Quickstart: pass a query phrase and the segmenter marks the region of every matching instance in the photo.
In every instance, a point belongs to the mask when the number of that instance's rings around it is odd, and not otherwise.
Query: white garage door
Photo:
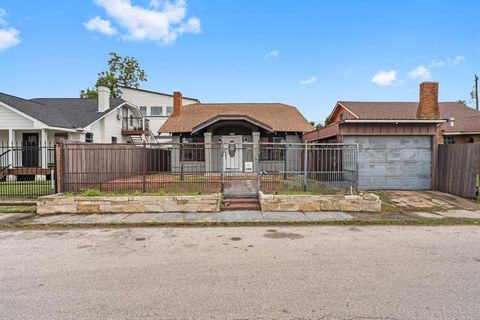
[[[431,146],[432,141],[431,136],[352,136],[343,138],[345,143],[359,143],[359,149],[358,161],[359,171],[359,188],[364,189],[403,189],[407,190],[426,189],[431,189]]]

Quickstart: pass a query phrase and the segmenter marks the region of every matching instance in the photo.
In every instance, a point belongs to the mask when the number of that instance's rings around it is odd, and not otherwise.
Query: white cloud
[[[96,31],[109,36],[117,34],[117,29],[112,26],[110,21],[106,20],[103,19],[97,16],[97,17],[91,19],[83,24],[87,30],[92,31]]]
[[[0,28],[0,51],[3,51],[15,46],[21,43],[20,34],[20,33],[17,29],[9,27],[3,27],[5,28]],[[4,18],[6,15],[6,11],[2,8],[0,8],[0,25],[4,25],[8,23],[6,21]]]
[[[174,2],[161,2],[157,0],[151,0],[148,8],[132,4],[131,0],[95,0],[96,4],[105,9],[106,13],[113,21],[124,29],[126,33],[121,36],[125,41],[153,41],[166,44],[174,41],[180,35],[186,33],[198,33],[201,31],[200,20],[195,17],[190,18],[186,21],[186,14],[187,4],[185,0],[177,0]]]
[[[307,85],[315,83],[318,79],[316,78],[318,77],[312,76],[311,77],[305,80],[301,80],[300,83],[304,85]]]
[[[450,58],[447,60],[453,64],[453,65],[457,65],[465,60],[465,57],[461,55],[459,55],[452,59]]]
[[[158,10],[160,7],[160,0],[151,0],[150,3],[150,7],[155,10]]]
[[[3,51],[17,45],[21,42],[20,36],[20,32],[17,30],[13,28],[7,28],[3,29],[0,29],[0,51]]]
[[[385,71],[380,70],[377,73],[372,79],[371,82],[381,86],[389,86],[394,84],[397,79],[397,73],[395,70]]]
[[[441,67],[445,66],[446,63],[444,61],[440,60],[438,60],[434,59],[428,66],[432,68]]]
[[[465,61],[465,57],[463,55],[459,55],[454,58],[448,58],[444,60],[435,60],[437,59],[432,60],[428,67],[432,68],[443,67],[447,65],[457,65],[464,61]]]
[[[425,66],[421,65],[422,66],[419,66],[415,69],[409,72],[409,74],[410,78],[414,79],[427,80],[431,78],[431,74],[430,72]]]
[[[272,51],[264,55],[265,60],[266,59],[271,58],[275,58],[279,56],[279,51],[277,50],[273,50],[275,51]]]

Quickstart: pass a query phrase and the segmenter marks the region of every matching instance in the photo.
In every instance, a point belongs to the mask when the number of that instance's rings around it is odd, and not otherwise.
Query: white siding
[[[150,120],[150,127],[152,132],[156,135],[158,131],[168,118],[166,114],[166,106],[173,106],[173,98],[172,96],[159,93],[150,92],[146,92],[141,90],[129,89],[123,89],[122,98],[127,101],[130,102],[138,107],[143,106],[147,106],[147,113],[146,118]],[[163,106],[163,111],[162,109],[163,115],[161,116],[150,116],[150,106]],[[183,98],[181,103],[184,105],[192,104],[198,102],[196,100]]]
[[[93,133],[93,137],[94,143],[102,143],[102,133],[101,122],[102,120],[96,122],[91,125],[91,129],[92,130],[88,131]]]
[[[122,120],[120,115],[120,120],[117,116],[117,111],[113,111],[103,119],[105,119],[105,141],[103,142],[110,143],[112,139],[112,137],[116,137],[118,143],[122,143],[127,142],[128,137],[122,136]]]
[[[30,120],[22,116],[17,113],[6,108],[0,105],[0,130],[5,129],[26,129],[33,128],[33,121]]]

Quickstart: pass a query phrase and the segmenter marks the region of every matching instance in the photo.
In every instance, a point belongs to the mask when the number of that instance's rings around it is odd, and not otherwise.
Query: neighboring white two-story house
[[[98,87],[99,99],[65,98],[47,98],[25,99],[11,95],[0,93],[0,161],[3,168],[7,168],[11,171],[15,169],[24,167],[45,169],[53,165],[53,145],[61,139],[82,142],[105,143],[149,142],[152,135],[148,125],[148,120],[144,119],[139,110],[136,106],[121,99],[110,99],[110,89],[104,87]]]
[[[165,133],[161,134],[157,133],[158,131],[173,112],[173,105],[174,95],[141,89],[122,87],[122,99],[129,102],[134,105],[138,106],[142,114],[149,120],[151,131],[155,133],[157,141],[159,142],[171,140],[171,135]],[[182,104],[187,105],[200,103],[199,99],[182,97]]]

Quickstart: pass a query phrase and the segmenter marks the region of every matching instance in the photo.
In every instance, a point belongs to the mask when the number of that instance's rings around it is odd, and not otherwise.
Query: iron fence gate
[[[358,146],[353,144],[281,143],[261,143],[243,142],[232,137],[220,143],[145,143],[140,145],[126,144],[107,144],[67,143],[58,146],[59,161],[58,166],[58,192],[78,192],[91,188],[114,192],[130,192],[134,191],[162,193],[179,192],[183,193],[212,192],[223,192],[227,195],[256,195],[259,190],[271,193],[288,191],[339,192],[357,188],[358,176],[357,160],[358,156]]]
[[[0,198],[16,199],[19,198],[34,198],[55,193],[55,149],[54,145],[40,143],[37,141],[30,142],[0,142]]]

